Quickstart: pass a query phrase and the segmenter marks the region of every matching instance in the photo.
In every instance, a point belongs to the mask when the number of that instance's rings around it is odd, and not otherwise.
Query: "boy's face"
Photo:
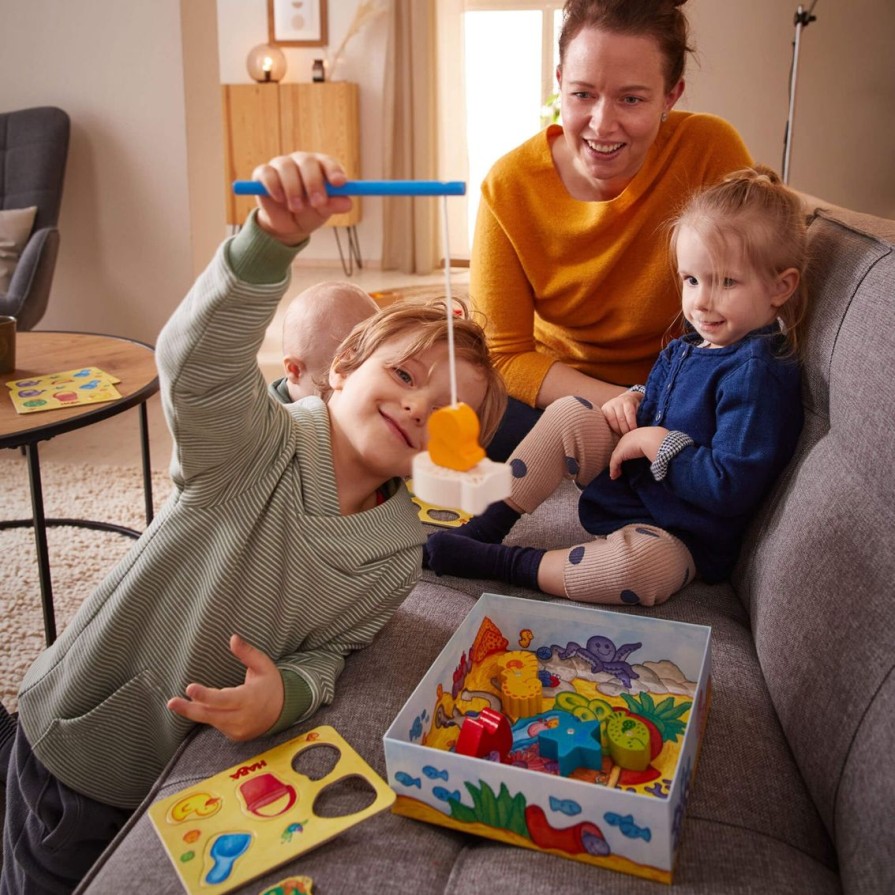
[[[330,383],[334,390],[329,402],[335,446],[344,445],[353,454],[352,461],[382,480],[410,474],[413,456],[426,448],[428,441],[427,422],[433,411],[451,404],[448,346],[443,342],[401,361],[414,334],[385,341],[356,369],[348,374],[330,372]],[[467,404],[477,411],[485,396],[485,378],[472,364],[459,358],[456,362],[457,400]]]

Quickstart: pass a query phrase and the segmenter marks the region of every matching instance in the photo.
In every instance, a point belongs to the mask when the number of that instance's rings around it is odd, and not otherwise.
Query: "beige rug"
[[[26,670],[45,644],[34,536],[32,528],[0,530],[0,557],[0,699],[9,710],[16,708],[16,692]],[[48,517],[84,518],[109,522],[141,530],[145,525],[142,473],[139,469],[68,464],[41,462],[45,512]],[[48,541],[57,633],[62,631],[85,598],[134,541],[119,534],[68,527],[48,528]],[[0,520],[31,518],[31,505],[26,459],[17,451],[0,451]],[[158,509],[170,491],[170,481],[164,472],[153,474],[153,502]]]

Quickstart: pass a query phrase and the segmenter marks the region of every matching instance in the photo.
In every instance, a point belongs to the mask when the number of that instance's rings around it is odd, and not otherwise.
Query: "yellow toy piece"
[[[266,888],[259,895],[314,895],[313,880],[310,876],[293,876],[282,880],[277,883],[271,888]]]
[[[429,441],[428,448],[431,459],[436,465],[466,473],[485,458],[485,452],[479,444],[480,425],[476,414],[469,405],[460,402],[452,406],[440,408],[431,415],[428,423]]]
[[[511,651],[500,657],[497,662],[499,670],[498,677],[500,684],[500,697],[503,710],[514,722],[521,718],[525,718],[540,714],[542,709],[543,686],[537,674],[538,670],[537,660],[533,652]]]

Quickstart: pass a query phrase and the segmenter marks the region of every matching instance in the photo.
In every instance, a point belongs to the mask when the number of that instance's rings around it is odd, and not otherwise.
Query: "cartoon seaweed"
[[[480,781],[479,788],[469,782],[464,783],[473,801],[473,807],[465,806],[458,800],[450,799],[449,803],[452,818],[465,823],[480,823],[490,826],[507,830],[526,839],[530,838],[525,818],[526,800],[521,792],[512,797],[505,783],[501,783],[497,796],[486,782]]]
[[[686,729],[686,722],[679,720],[692,706],[692,701],[686,701],[676,705],[673,698],[669,696],[657,704],[648,692],[643,691],[638,697],[634,697],[627,693],[621,694],[631,713],[651,723],[658,731],[662,742],[670,741],[677,742],[679,735]]]

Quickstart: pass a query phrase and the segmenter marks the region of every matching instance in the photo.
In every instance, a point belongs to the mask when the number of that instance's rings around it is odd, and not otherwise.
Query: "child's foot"
[[[424,548],[424,565],[438,575],[451,574],[459,577],[494,579],[518,586],[538,589],[537,575],[541,560],[546,551],[538,548],[510,546],[477,542],[454,532],[443,531],[430,535]]]
[[[521,518],[521,514],[508,505],[505,501],[498,501],[488,506],[484,512],[474,517],[464,524],[452,530],[452,533],[464,538],[471,539],[482,543],[499,544],[505,539],[517,521]]]

